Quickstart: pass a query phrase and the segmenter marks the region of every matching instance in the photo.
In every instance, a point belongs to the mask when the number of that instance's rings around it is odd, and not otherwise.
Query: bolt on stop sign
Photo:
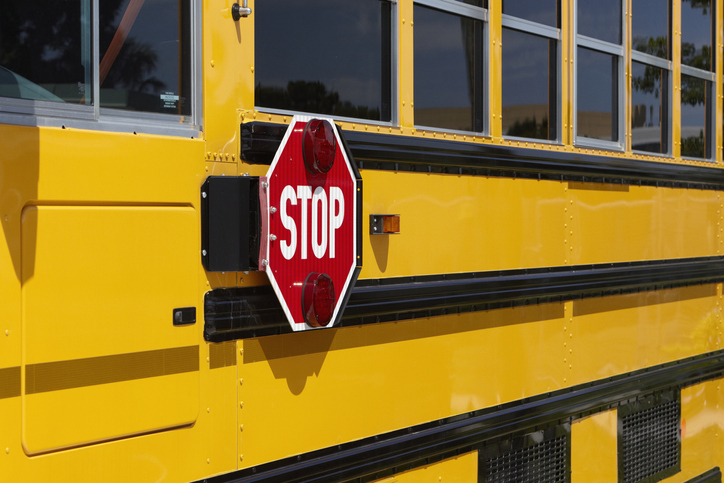
[[[300,116],[294,116],[266,176],[259,179],[262,219],[260,253],[261,269],[266,271],[292,329],[296,331],[332,326],[340,319],[349,294],[361,267],[361,254],[359,248],[362,180],[332,120]]]

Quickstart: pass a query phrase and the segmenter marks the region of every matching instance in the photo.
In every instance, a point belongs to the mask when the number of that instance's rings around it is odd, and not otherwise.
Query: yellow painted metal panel
[[[570,254],[569,264],[584,264],[710,256],[717,253],[717,241],[715,227],[719,205],[716,191],[672,189],[664,189],[648,186],[629,186],[570,182],[567,193],[569,197],[568,205],[565,209],[567,243]]]
[[[109,133],[72,129],[44,128],[24,128],[36,130],[37,141],[33,145],[30,139],[18,147],[22,162],[12,183],[20,189],[26,203],[38,200],[48,200],[56,203],[66,201],[73,203],[113,202],[132,203],[195,203],[199,200],[198,188],[201,183],[201,163],[203,159],[203,142],[199,140],[159,136]],[[0,133],[9,136],[17,135],[21,129],[1,126]]]
[[[560,352],[549,349],[563,346],[563,304],[556,303],[385,324],[291,334],[243,341],[243,362],[239,368],[243,383],[239,384],[240,422],[245,426],[242,441],[243,465],[253,465],[518,399],[562,387],[565,369],[558,359]]]
[[[672,118],[671,122],[672,128],[672,155],[679,158],[681,154],[681,50],[681,3],[678,1],[673,1],[671,6],[672,12],[671,27],[674,32],[671,43],[672,53],[672,71],[673,81]]]
[[[19,438],[22,418],[5,416],[21,414],[21,398],[0,400],[0,416],[2,423],[0,434],[0,481],[50,481],[60,483],[96,482],[121,483],[155,481],[186,482],[201,479],[207,476],[233,470],[236,461],[233,430],[229,441],[228,433],[235,428],[235,423],[226,417],[234,411],[220,411],[218,406],[210,405],[212,412],[201,411],[195,426],[174,429],[56,452],[32,456],[25,454]],[[136,396],[142,401],[146,396]],[[52,431],[56,423],[46,431]]]
[[[681,455],[681,472],[665,481],[675,483],[683,483],[717,466],[723,468],[724,462],[721,439],[724,435],[724,401],[720,389],[723,380],[719,379],[684,388],[681,392],[682,413],[681,434],[682,438]]]
[[[586,299],[573,302],[573,319],[568,321],[568,334],[569,362],[573,384],[578,384],[685,358],[718,349],[717,319],[720,315],[716,303],[716,285],[699,286]]]
[[[560,4],[561,36],[562,65],[561,84],[561,121],[562,135],[558,136],[561,143],[567,145],[573,145],[573,84],[575,78],[572,67],[572,55],[574,38],[571,26],[574,24],[571,19],[573,10],[573,2],[570,0],[562,0]]]
[[[478,483],[478,452],[474,451],[450,458],[431,464],[400,473],[392,477],[375,480],[379,483],[438,483],[442,482],[459,483]]]
[[[397,2],[398,8],[399,52],[398,57],[400,65],[398,73],[399,79],[398,84],[399,92],[399,96],[397,108],[399,112],[399,125],[403,127],[414,127],[414,35],[413,0],[400,0]]]
[[[198,371],[187,373],[98,385],[27,395],[23,396],[23,447],[29,453],[45,452],[83,444],[95,443],[105,440],[114,439],[152,431],[191,424],[196,420],[198,412]]]
[[[198,324],[173,327],[173,309],[198,305],[196,267],[198,262],[197,215],[191,208],[153,207],[98,207],[38,206],[25,209],[22,221],[23,343],[23,366],[25,373],[23,423],[23,443],[28,452],[46,451],[190,423],[195,420],[198,409]]]
[[[372,213],[395,213],[401,216],[401,234],[392,236],[369,236],[365,228],[364,261],[361,278],[369,278],[477,271],[563,265],[565,250],[561,242],[563,223],[564,195],[562,183],[532,180],[391,172],[363,171],[365,195],[363,210],[365,221]]]
[[[612,482],[617,481],[618,474],[617,459],[617,410],[610,410],[578,420],[571,426],[571,482],[576,483],[603,482]]]
[[[502,137],[502,81],[502,0],[489,0],[489,22],[488,26],[489,36],[489,57],[488,61],[489,87],[490,91],[488,96],[490,108],[488,122],[490,123],[489,134],[494,139]]]
[[[189,208],[141,207],[85,207],[41,206],[26,208],[23,218],[23,339],[25,364],[92,357],[198,344],[196,325],[177,327],[172,326],[173,308],[196,306],[198,299],[196,270],[199,252],[197,213]]]
[[[253,109],[254,57],[254,45],[252,40],[254,33],[254,17],[243,18],[238,21],[234,21],[231,14],[231,7],[236,2],[229,0],[204,0],[202,5],[204,23],[203,30],[203,57],[202,64],[204,88],[203,93],[204,123],[203,121],[204,136],[207,141],[207,152],[218,160],[219,155],[234,154],[239,152],[239,121],[237,110],[242,108]],[[254,0],[248,3],[254,10]],[[234,161],[229,156],[228,161]]]

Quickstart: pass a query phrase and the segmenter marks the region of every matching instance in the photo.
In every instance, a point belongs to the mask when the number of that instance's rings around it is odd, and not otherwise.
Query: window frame
[[[191,92],[191,114],[187,116],[181,115],[144,112],[100,107],[100,73],[99,0],[91,0],[92,16],[92,93],[93,101],[92,105],[74,105],[49,101],[0,97],[0,123],[16,125],[40,127],[69,127],[86,130],[94,130],[108,132],[142,132],[150,134],[190,137],[197,137],[202,129],[202,81],[201,62],[202,56],[201,33],[201,2],[190,1],[190,40],[192,44],[190,50]]]
[[[562,134],[563,125],[562,120],[562,86],[563,78],[562,71],[563,67],[562,58],[562,27],[553,27],[517,17],[501,13],[501,28],[506,28],[541,37],[556,41],[556,100],[556,123],[555,127],[556,131],[556,139],[553,140],[521,137],[502,134],[503,139],[516,140],[549,144],[561,144],[563,139]],[[501,113],[502,111],[502,90],[501,92]],[[502,72],[501,74],[501,90],[502,88]],[[501,64],[503,54],[501,49]]]
[[[631,46],[630,63],[636,62],[643,65],[656,67],[667,71],[666,87],[667,91],[666,105],[666,109],[665,113],[667,117],[661,124],[662,134],[664,129],[667,130],[665,139],[667,146],[663,149],[661,153],[657,153],[633,149],[633,127],[630,125],[631,121],[631,115],[626,120],[626,125],[630,134],[631,153],[637,154],[672,158],[673,154],[673,97],[674,87],[673,56],[673,26],[672,24],[673,0],[667,0],[668,16],[669,20],[667,28],[669,58],[666,59],[636,50]],[[630,114],[633,108],[633,74],[629,79],[629,86],[631,94],[627,100]],[[632,29],[634,24],[630,20]],[[633,41],[633,31],[632,33],[632,43]],[[631,7],[633,10],[633,1]]]
[[[444,133],[467,135],[490,136],[490,124],[489,120],[490,106],[489,69],[490,29],[489,25],[490,19],[488,8],[475,6],[453,0],[414,0],[413,6],[418,5],[440,11],[444,13],[457,15],[481,22],[482,34],[481,47],[482,62],[481,103],[482,128],[480,132],[474,130],[468,131],[443,128],[438,127],[414,124],[415,129],[427,130]],[[473,110],[477,107],[474,101]],[[414,44],[413,46],[413,59],[414,57]],[[484,0],[483,5],[487,4]]]
[[[716,163],[716,143],[717,131],[715,118],[717,99],[716,101],[717,54],[718,50],[716,37],[719,26],[717,20],[717,0],[712,0],[711,10],[712,22],[710,39],[712,52],[711,67],[710,71],[696,68],[682,63],[680,58],[679,95],[679,137],[678,141],[681,149],[681,130],[682,126],[681,113],[681,96],[682,76],[686,75],[690,77],[694,77],[709,82],[708,96],[710,101],[705,107],[705,135],[706,141],[704,158],[685,156],[678,152],[681,159]]]
[[[589,37],[578,33],[578,0],[574,0],[573,5],[573,26],[572,31],[573,44],[572,59],[574,68],[572,70],[573,100],[573,137],[572,144],[577,147],[594,148],[625,152],[626,148],[626,129],[625,108],[628,101],[626,93],[625,75],[626,59],[626,47],[628,40],[627,18],[624,0],[619,0],[621,7],[620,25],[621,31],[621,44],[617,45],[609,42]],[[607,141],[578,135],[578,80],[579,76],[578,51],[579,47],[618,57],[617,79],[612,80],[617,87],[617,112],[615,113],[617,122],[617,141]]]

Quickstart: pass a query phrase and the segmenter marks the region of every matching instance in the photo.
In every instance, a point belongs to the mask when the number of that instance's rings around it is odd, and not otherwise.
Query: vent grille
[[[619,408],[619,481],[630,483],[644,482],[649,483],[659,481],[680,471],[680,417],[681,413],[679,392],[673,390],[668,392],[655,394],[644,399],[635,401]]]
[[[529,434],[519,438],[500,442],[493,448],[487,448],[482,452],[485,460],[483,465],[484,473],[482,480],[487,483],[511,483],[515,482],[550,483],[570,483],[570,425],[553,427],[548,430]]]

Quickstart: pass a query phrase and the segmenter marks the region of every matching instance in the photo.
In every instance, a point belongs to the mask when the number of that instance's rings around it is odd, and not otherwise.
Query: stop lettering
[[[357,246],[357,239],[360,235],[357,223],[358,195],[361,191],[361,181],[333,122],[296,115],[289,127],[266,176],[260,179],[260,195],[262,216],[262,236],[260,254],[262,269],[266,271],[293,330],[304,330],[317,327],[330,327],[341,317],[346,294],[351,288],[359,272]]]
[[[335,186],[329,187],[329,197],[323,187],[318,187],[312,192],[312,186],[294,186],[287,185],[282,191],[279,203],[281,221],[285,229],[289,231],[287,239],[280,239],[280,249],[285,259],[289,260],[294,257],[297,249],[297,226],[294,217],[290,215],[290,205],[297,205],[298,200],[301,222],[299,235],[300,241],[301,259],[306,259],[308,255],[308,243],[311,235],[312,252],[316,258],[321,259],[325,256],[329,245],[329,258],[335,258],[336,239],[335,232],[341,227],[344,220],[344,197],[341,189]],[[308,211],[311,215],[311,222],[309,218]]]

